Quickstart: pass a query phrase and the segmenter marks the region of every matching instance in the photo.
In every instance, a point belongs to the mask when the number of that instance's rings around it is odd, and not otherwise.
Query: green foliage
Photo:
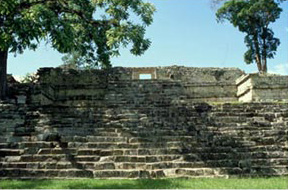
[[[154,180],[150,179],[134,180],[99,180],[95,179],[69,180],[23,180],[2,180],[0,183],[0,187],[4,189],[287,189],[288,181],[287,177],[275,177],[273,178],[246,178],[240,179],[236,178],[228,179],[207,179],[203,178],[191,179],[158,179]]]
[[[225,2],[230,1],[231,0],[210,0],[212,6],[214,6],[219,5]],[[275,0],[280,3],[288,0]]]
[[[259,72],[267,72],[267,58],[273,58],[276,53],[277,48],[280,44],[279,39],[275,38],[272,30],[268,25],[274,22],[278,19],[282,10],[279,6],[280,1],[268,0],[232,0],[225,2],[223,6],[219,8],[216,14],[218,21],[222,22],[227,19],[233,26],[238,28],[242,32],[246,33],[245,39],[245,43],[248,49],[244,56],[245,62],[248,64],[252,63],[255,61],[257,64]]]
[[[59,67],[66,69],[86,70],[93,69],[98,69],[102,68],[95,62],[94,64],[93,62],[89,63],[86,61],[90,59],[88,56],[83,56],[78,52],[72,52],[62,57],[63,64]],[[101,66],[105,68],[110,67],[110,64],[106,64],[108,63],[104,64]]]
[[[27,73],[23,78],[21,81],[21,83],[36,83],[38,79],[37,75],[34,73]]]
[[[36,49],[40,41],[44,40],[51,43],[52,47],[62,53],[77,52],[86,59],[87,63],[92,63],[100,65],[109,65],[111,56],[119,54],[119,47],[122,46],[132,45],[131,52],[136,55],[141,55],[150,46],[150,41],[144,37],[146,27],[152,23],[153,19],[152,17],[155,10],[154,6],[141,0],[133,0],[129,1],[123,0],[20,0],[1,0],[0,7],[0,50],[21,53],[27,48]]]

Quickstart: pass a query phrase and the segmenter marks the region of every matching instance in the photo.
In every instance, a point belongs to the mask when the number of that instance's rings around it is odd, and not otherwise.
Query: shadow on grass
[[[53,181],[47,180],[4,180],[0,182],[0,189],[41,189],[43,188],[52,186],[54,183]]]
[[[173,182],[171,182],[171,180],[166,179],[163,179],[159,180],[97,180],[93,182],[91,179],[91,183],[80,183],[68,185],[67,188],[74,189],[162,189],[173,188]]]
[[[154,179],[131,180],[102,180],[96,179],[74,180],[4,180],[0,182],[0,188],[3,189],[288,189],[288,177],[273,177],[271,178],[242,178],[220,179],[222,178],[214,179],[206,179],[202,178],[198,179],[160,179],[152,180]]]
[[[179,188],[180,183],[170,179],[146,180],[96,180],[91,179],[87,180],[31,180],[4,180],[0,182],[0,188],[3,189],[164,189]]]

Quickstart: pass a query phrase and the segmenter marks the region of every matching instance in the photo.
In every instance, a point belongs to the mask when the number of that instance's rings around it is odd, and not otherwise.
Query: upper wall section
[[[116,67],[105,70],[70,70],[59,68],[42,68],[38,70],[38,81],[34,84],[19,84],[10,86],[10,91],[19,102],[26,103],[26,97],[33,103],[43,105],[58,102],[64,102],[68,100],[74,103],[78,100],[84,101],[89,100],[93,103],[100,100],[104,105],[107,98],[117,96],[128,99],[135,97],[151,96],[155,97],[162,93],[155,93],[155,88],[170,98],[177,98],[186,101],[223,101],[221,102],[234,101],[252,102],[263,101],[288,101],[288,76],[250,74],[246,75],[243,71],[237,68],[205,68],[177,66],[171,66],[167,67]],[[150,75],[150,80],[140,80],[140,75]],[[145,94],[142,93],[144,87]]]
[[[184,67],[172,66],[170,67],[164,67],[160,68],[157,70],[157,74],[158,78],[162,79],[166,79],[179,80],[184,82],[195,83],[203,83],[201,84],[210,83],[215,83],[220,82],[230,84],[234,84],[236,79],[241,76],[244,72],[237,68],[215,68],[209,67],[205,68],[197,67]]]
[[[83,71],[73,70],[64,70],[60,68],[42,68],[38,70],[39,80],[41,83],[60,84],[92,84],[102,82],[128,80],[139,80],[139,75],[144,74],[150,74],[152,80],[174,80],[191,83],[199,83],[203,84],[212,83],[216,83],[235,84],[235,80],[245,73],[239,69],[235,68],[199,68],[193,67],[173,66],[170,67],[115,67],[110,69],[104,70],[87,70]]]
[[[77,70],[66,70],[59,68],[41,68],[38,72],[39,79],[38,84],[38,95],[35,102],[44,102],[49,104],[54,102],[61,101],[68,99],[80,99],[76,97],[88,97],[92,100],[99,100],[100,96],[103,100],[115,91],[115,83],[117,88],[123,88],[121,92],[125,97],[127,92],[132,90],[135,97],[140,90],[136,88],[139,82],[139,89],[143,82],[147,85],[147,94],[153,94],[153,89],[156,83],[168,84],[174,83],[176,85],[170,85],[169,90],[166,94],[177,92],[177,97],[181,96],[190,101],[237,101],[237,90],[235,80],[245,73],[238,68],[200,68],[177,66],[173,66],[169,67],[139,67],[135,68],[131,67],[116,67],[105,70],[85,70],[81,71]],[[151,81],[140,81],[139,79],[142,74],[150,75]],[[33,96],[35,101],[35,96]]]

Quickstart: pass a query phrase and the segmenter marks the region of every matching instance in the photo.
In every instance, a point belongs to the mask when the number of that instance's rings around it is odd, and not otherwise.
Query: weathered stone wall
[[[203,101],[233,101],[237,101],[237,97],[234,95],[238,92],[235,84],[236,79],[240,77],[244,72],[239,69],[233,68],[203,68],[185,67],[181,67],[174,66],[170,67],[165,67],[157,69],[158,78],[168,79],[167,78],[180,81],[183,86],[185,90],[185,94],[187,95],[189,99]]]
[[[239,69],[235,68],[208,68],[175,66],[170,67],[115,67],[110,69],[104,70],[72,70],[74,69],[67,70],[60,68],[42,68],[38,71],[39,79],[40,83],[61,84],[93,84],[104,83],[110,81],[133,80],[133,79],[138,80],[138,77],[133,77],[134,74],[138,75],[141,74],[155,74],[155,79],[166,80],[176,80],[184,82],[197,83],[213,83],[222,82],[225,84],[233,84],[238,77],[245,73]]]
[[[99,70],[87,71],[65,70],[58,68],[44,68],[39,70],[38,74],[39,76],[39,81],[34,89],[35,94],[32,95],[32,102],[36,104],[38,103],[43,105],[47,105],[55,103],[58,101],[63,101],[72,99],[76,99],[80,97],[87,97],[92,96],[96,97],[101,96],[101,92],[107,89],[109,73],[104,71]],[[116,73],[113,77],[117,77]]]
[[[240,76],[245,73],[244,72],[237,68],[220,68],[202,67],[204,68],[198,67],[192,67],[176,66],[172,66],[170,67],[158,67],[157,70],[157,78],[162,79],[168,79],[179,80],[183,82],[198,83],[198,84],[203,83],[213,83],[222,82],[225,84],[233,84],[233,80],[234,81]]]
[[[225,68],[221,69],[217,68],[195,68],[174,66],[172,67],[124,68],[120,67],[112,68],[108,70],[96,70],[86,71],[64,70],[57,68],[46,68],[40,69],[38,73],[39,77],[39,82],[38,87],[34,88],[41,91],[37,96],[33,96],[32,98],[34,102],[42,102],[42,104],[48,104],[57,101],[74,100],[72,99],[78,100],[84,97],[88,97],[92,100],[102,100],[107,94],[110,89],[117,83],[120,85],[129,86],[129,81],[139,80],[139,74],[145,74],[149,73],[153,76],[151,81],[157,83],[156,81],[173,81],[179,84],[175,86],[182,86],[181,93],[183,93],[179,95],[186,96],[186,100],[197,101],[237,101],[236,94],[236,87],[235,80],[244,73],[241,70],[232,68]],[[171,91],[175,91],[172,86]]]
[[[12,104],[2,104],[1,102],[0,107],[0,133],[1,131],[0,142],[3,143],[18,143],[16,142],[23,140],[17,136],[20,134],[20,136],[24,134],[30,134],[30,130],[29,126],[26,125],[26,115],[29,114],[28,111],[27,105],[19,104],[18,105]]]
[[[171,91],[179,90],[178,86],[182,87],[178,95],[185,97],[186,101],[230,102],[241,101],[245,102],[260,101],[288,101],[288,80],[287,76],[249,74],[247,75],[241,70],[234,68],[200,68],[175,66],[169,67],[117,67],[106,70],[88,70],[84,71],[68,70],[60,68],[43,68],[38,71],[39,81],[34,85],[26,85],[16,84],[16,89],[12,89],[13,98],[17,99],[21,102],[26,102],[25,92],[32,95],[27,99],[36,104],[48,105],[50,104],[68,101],[88,99],[96,101],[103,101],[113,87],[119,85],[125,88],[134,82],[139,80],[140,74],[151,74],[151,78],[150,82],[171,81],[178,83],[176,90],[171,87]]]
[[[239,101],[245,102],[260,101],[288,101],[288,76],[272,75],[271,75],[270,75],[248,74],[250,75],[245,75],[240,78],[236,80],[238,90],[237,95],[239,99]]]

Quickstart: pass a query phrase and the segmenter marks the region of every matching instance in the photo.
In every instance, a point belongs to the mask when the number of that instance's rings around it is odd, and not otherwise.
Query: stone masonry
[[[53,178],[57,179],[74,178],[149,178],[194,177],[267,176],[281,176],[288,175],[288,103],[278,102],[225,103],[223,102],[237,100],[237,89],[236,80],[244,73],[237,69],[164,67],[160,68],[114,68],[108,71],[81,71],[46,68],[39,71],[39,79],[37,83],[22,86],[22,95],[26,88],[27,103],[18,103],[8,102],[0,104],[0,179],[12,178],[21,179],[36,179]],[[141,73],[154,75],[151,80],[138,80]]]
[[[268,75],[251,74],[247,75],[243,75],[243,76],[236,80],[237,89],[237,94],[239,101],[245,102],[260,101],[281,101],[288,102],[288,76],[272,75]]]

